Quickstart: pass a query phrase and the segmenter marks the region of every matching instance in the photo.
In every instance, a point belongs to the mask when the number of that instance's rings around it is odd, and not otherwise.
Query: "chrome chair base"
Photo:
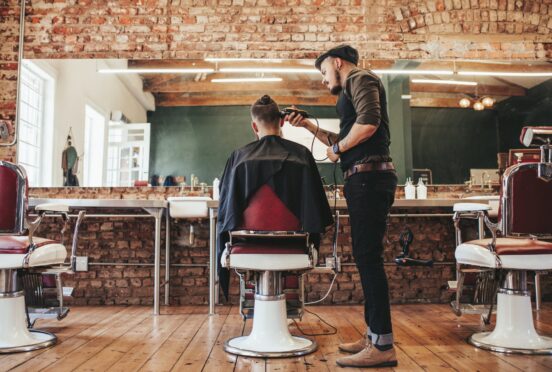
[[[0,293],[0,354],[31,351],[51,346],[57,343],[57,337],[53,334],[43,331],[28,329],[28,324],[25,309],[25,299],[22,291],[8,293]]]
[[[497,309],[496,324],[493,332],[484,332],[476,333],[469,337],[468,342],[476,347],[492,351],[506,353],[533,354],[552,354],[552,338],[539,335],[534,327],[531,305],[531,298],[527,292],[518,290],[501,289],[497,296]]]
[[[474,334],[467,339],[468,343],[478,348],[490,351],[504,353],[514,354],[537,355],[552,355],[552,338],[543,336],[540,336],[541,341],[539,344],[538,348],[534,348],[530,349],[520,348],[501,346],[484,342],[484,340],[493,332],[483,332]]]
[[[0,354],[5,354],[21,352],[26,352],[40,349],[49,347],[55,345],[57,342],[57,337],[53,334],[48,332],[37,330],[28,330],[30,337],[37,342],[25,345],[12,346],[4,347],[0,347]]]
[[[292,342],[286,351],[266,351],[254,350],[242,347],[248,344],[248,338],[251,336],[242,336],[233,338],[225,342],[224,346],[224,350],[229,353],[242,356],[270,358],[278,358],[302,356],[314,352],[317,348],[317,343],[304,337],[291,336]]]

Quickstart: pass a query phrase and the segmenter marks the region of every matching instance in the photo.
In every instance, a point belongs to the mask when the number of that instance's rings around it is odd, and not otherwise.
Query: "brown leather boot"
[[[370,338],[369,338],[365,336],[361,338],[354,342],[341,344],[338,346],[339,350],[344,352],[351,353],[355,354],[361,351],[368,346],[371,342]]]
[[[340,366],[345,367],[365,367],[369,368],[380,367],[392,367],[397,366],[397,360],[394,348],[384,351],[380,351],[371,344],[356,354],[337,359],[336,363]]]

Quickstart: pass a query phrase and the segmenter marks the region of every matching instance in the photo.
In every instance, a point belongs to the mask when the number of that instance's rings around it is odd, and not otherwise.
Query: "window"
[[[27,65],[22,65],[21,75],[20,96],[19,129],[18,161],[25,169],[27,173],[29,185],[36,186],[40,186],[41,170],[41,160],[42,134],[44,119],[44,101],[45,79],[35,72]]]
[[[301,144],[310,149],[312,148],[312,154],[317,162],[331,162],[326,155],[326,147],[321,141],[315,140],[313,145],[313,134],[307,131],[302,128],[294,127],[290,125],[284,125],[282,128],[283,137],[291,141]],[[321,129],[324,129],[335,133],[339,133],[339,119],[319,119],[318,123]]]
[[[110,122],[109,129],[109,140],[107,162],[107,186],[133,186],[135,181],[142,180],[148,180],[149,170],[149,155],[150,127],[149,123],[137,124],[122,124],[119,122]]]
[[[85,133],[84,156],[84,177],[83,182],[84,186],[102,186],[104,165],[103,164],[104,154],[105,118],[102,114],[89,105],[85,105]]]
[[[52,178],[53,140],[53,125],[55,82],[55,71],[46,65],[25,60],[21,65],[21,73],[18,121],[18,163],[23,166],[27,174],[29,184],[32,188],[51,184]]]

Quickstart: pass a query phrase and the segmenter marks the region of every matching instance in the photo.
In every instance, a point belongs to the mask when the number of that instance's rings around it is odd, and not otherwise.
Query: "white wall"
[[[112,110],[121,110],[132,122],[143,123],[147,121],[146,110],[127,88],[119,79],[117,75],[96,73],[97,69],[106,67],[103,61],[99,60],[42,60],[41,63],[46,63],[57,71],[54,116],[53,154],[53,182],[52,187],[62,186],[63,180],[63,175],[61,167],[61,156],[64,149],[69,128],[72,127],[73,144],[80,156],[84,151],[84,125],[85,105],[89,104],[106,116],[106,125]],[[83,179],[83,158],[80,158],[78,176],[81,186]],[[88,157],[95,154],[83,154]]]

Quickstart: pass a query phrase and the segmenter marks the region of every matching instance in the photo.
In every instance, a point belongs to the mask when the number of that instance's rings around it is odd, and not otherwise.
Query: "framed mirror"
[[[175,60],[28,59],[22,63],[18,158],[28,171],[30,186],[58,187],[65,186],[134,186],[151,184],[154,176],[170,185],[189,184],[193,176],[208,184],[222,172],[227,158],[233,150],[255,139],[250,128],[249,106],[263,94],[270,94],[282,108],[293,104],[307,111],[317,118],[322,127],[338,131],[335,100],[321,83],[321,75],[313,66],[313,60],[259,60],[237,59]],[[497,154],[520,146],[516,137],[522,125],[548,124],[552,108],[550,101],[552,69],[547,62],[453,61],[363,60],[360,67],[374,69],[386,86],[390,119],[392,155],[402,183],[416,169],[431,170],[433,184],[458,184],[470,179],[470,169],[497,169]],[[308,132],[285,124],[283,136],[312,148],[317,159],[325,150]],[[321,161],[318,166],[323,177],[333,183],[333,164]],[[342,182],[339,170],[337,182]]]

